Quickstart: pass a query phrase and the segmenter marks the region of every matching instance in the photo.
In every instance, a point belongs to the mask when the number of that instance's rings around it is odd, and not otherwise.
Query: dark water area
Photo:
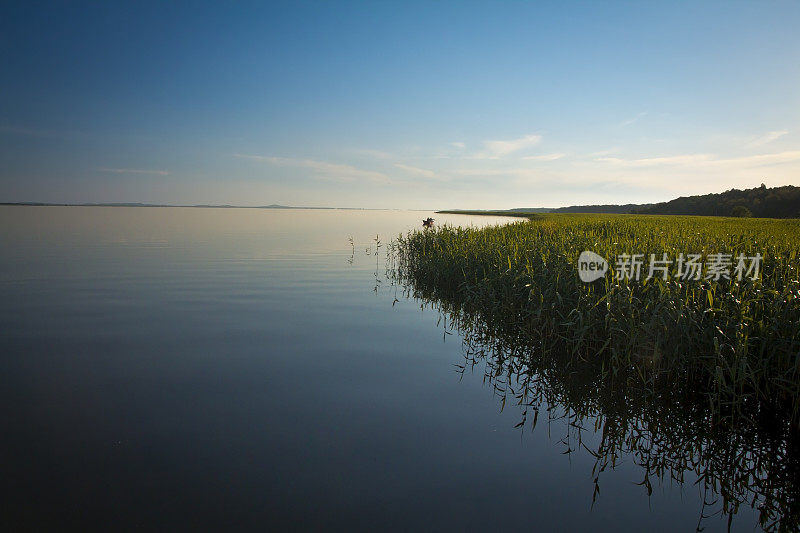
[[[93,529],[224,529],[451,530],[523,529],[527,530],[662,531],[727,530],[729,517],[718,512],[691,471],[682,482],[654,476],[648,488],[634,456],[622,454],[598,476],[592,451],[602,441],[602,431],[583,430],[578,441],[569,416],[520,425],[522,408],[504,397],[482,363],[463,367],[472,338],[448,323],[446,315],[393,284],[385,268],[387,245],[396,234],[418,227],[429,214],[439,223],[476,224],[506,223],[508,219],[394,211],[59,207],[0,207],[0,399],[3,405],[0,462],[5,496],[1,501],[3,530],[82,527]],[[758,525],[758,510],[743,504],[731,524],[733,530],[750,531]]]

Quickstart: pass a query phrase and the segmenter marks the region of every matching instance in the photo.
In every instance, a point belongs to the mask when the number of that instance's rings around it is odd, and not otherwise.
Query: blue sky
[[[0,201],[202,203],[252,205],[272,204],[404,208],[500,208],[661,201],[678,196],[754,186],[800,184],[800,2],[725,2],[422,2],[152,3],[4,2],[0,8]]]

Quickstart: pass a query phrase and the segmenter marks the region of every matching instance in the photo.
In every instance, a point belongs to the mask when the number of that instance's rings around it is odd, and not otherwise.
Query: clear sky
[[[660,201],[678,196],[757,186],[800,185],[800,2],[423,2],[149,3],[7,2],[0,4],[0,201],[194,203],[412,208],[501,208]]]

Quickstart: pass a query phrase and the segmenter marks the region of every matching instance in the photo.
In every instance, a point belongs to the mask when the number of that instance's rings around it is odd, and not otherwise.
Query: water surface
[[[520,410],[501,403],[481,371],[458,373],[464,358],[461,335],[445,329],[438,313],[405,296],[384,276],[386,243],[430,215],[439,223],[480,224],[507,223],[508,219],[396,211],[63,207],[0,207],[0,399],[4,405],[1,457],[6,499],[1,503],[6,527],[68,526],[173,528],[184,527],[375,530],[388,529],[694,530],[702,511],[703,496],[694,484],[656,483],[651,496],[640,484],[642,473],[630,458],[622,456],[615,469],[604,472],[595,504],[594,458],[566,440],[567,422],[518,428]],[[733,529],[752,530],[755,515],[742,508]],[[726,519],[713,516],[702,523],[707,530],[725,529]],[[599,436],[585,435],[588,448]]]

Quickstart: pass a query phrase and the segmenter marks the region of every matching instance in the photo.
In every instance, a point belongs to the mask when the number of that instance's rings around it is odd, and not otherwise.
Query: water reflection
[[[583,431],[559,429],[575,419],[576,405],[619,401],[613,389],[592,383],[592,368],[575,368],[584,378],[531,373],[528,398],[517,407],[525,376],[523,343],[508,332],[474,329],[464,346],[474,363],[461,359],[445,332],[446,344],[431,317],[403,296],[403,286],[387,282],[384,263],[392,236],[420,226],[419,212],[392,212],[134,208],[0,208],[0,248],[12,251],[0,256],[0,400],[7,406],[0,446],[6,483],[4,530],[98,528],[98,524],[137,524],[141,529],[231,529],[422,530],[495,530],[499,525],[519,529],[618,531],[623,523],[650,530],[690,530],[701,501],[669,488],[660,491],[652,474],[653,505],[648,509],[646,489],[629,485],[643,480],[620,448],[615,473],[596,467],[600,492],[591,511],[593,457],[584,449],[599,450],[602,436],[586,417]],[[437,215],[436,224],[490,224],[500,220]],[[495,406],[478,378],[485,369],[499,396]],[[538,409],[539,434],[550,425],[554,442],[529,436]],[[474,374],[459,382],[451,372],[455,361]],[[547,375],[538,386],[548,398],[536,401],[534,376]],[[742,527],[753,511],[741,509],[735,525]],[[776,465],[793,450],[786,446],[774,460]],[[512,428],[525,417],[520,440]],[[493,352],[489,339],[506,339]],[[488,325],[476,315],[463,322]],[[687,471],[685,484],[690,488],[695,475]],[[449,307],[441,315],[451,327]],[[774,486],[791,486],[774,476]],[[708,519],[702,525],[725,527]]]
[[[797,426],[789,413],[776,406],[748,404],[732,406],[721,414],[708,393],[682,384],[645,382],[622,370],[605,368],[603,359],[591,354],[575,354],[568,350],[545,353],[526,337],[512,310],[500,312],[483,308],[451,291],[443,290],[400,270],[390,262],[387,273],[406,296],[437,312],[446,331],[458,333],[463,339],[463,361],[456,366],[459,373],[483,373],[484,383],[491,388],[501,410],[511,407],[519,411],[519,431],[530,431],[544,422],[552,439],[564,446],[564,455],[587,454],[592,457],[593,503],[601,496],[604,473],[615,469],[624,460],[632,461],[641,471],[640,487],[651,496],[654,487],[669,483],[699,487],[703,500],[696,528],[701,531],[711,518],[725,518],[729,529],[742,507],[753,507],[764,530],[793,531],[800,529],[800,444]]]

